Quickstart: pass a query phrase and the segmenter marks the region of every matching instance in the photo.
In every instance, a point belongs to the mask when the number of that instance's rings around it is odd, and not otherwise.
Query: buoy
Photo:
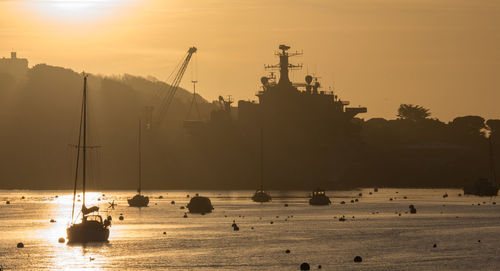
[[[119,218],[119,220],[122,220],[120,221],[124,220],[124,219],[123,215],[120,215]]]
[[[54,219],[50,219],[50,223],[55,223],[56,221]]]
[[[24,248],[24,244],[21,242],[17,244],[17,248]]]
[[[354,262],[362,262],[362,257],[361,256],[357,256],[354,258]]]
[[[285,251],[286,254],[289,254],[290,252],[289,248],[288,250],[287,248]]]
[[[58,239],[59,244],[60,243],[64,243],[65,242],[65,238],[61,237]]]
[[[310,265],[307,263],[305,262],[300,265],[300,270],[310,270]]]

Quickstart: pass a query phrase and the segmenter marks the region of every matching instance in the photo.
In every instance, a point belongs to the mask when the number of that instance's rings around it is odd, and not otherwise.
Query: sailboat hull
[[[130,199],[128,199],[128,203],[130,207],[147,207],[149,203],[149,197],[146,197],[141,195],[137,195]]]
[[[109,229],[98,222],[93,221],[91,222],[83,222],[78,224],[74,224],[67,228],[67,235],[68,243],[76,243],[99,242],[104,242],[108,241],[109,235]]]

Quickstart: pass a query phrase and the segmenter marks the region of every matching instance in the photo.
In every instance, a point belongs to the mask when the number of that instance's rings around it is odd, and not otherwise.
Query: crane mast
[[[169,86],[165,97],[161,101],[158,110],[157,119],[155,124],[160,125],[166,117],[168,110],[171,104],[181,81],[190,61],[193,54],[197,51],[197,47],[191,47],[188,51],[186,56],[175,76],[172,82]]]

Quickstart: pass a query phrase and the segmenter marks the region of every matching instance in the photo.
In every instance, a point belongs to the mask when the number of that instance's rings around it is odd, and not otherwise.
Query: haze
[[[369,108],[365,118],[376,117],[394,118],[400,103],[420,104],[430,109],[433,117],[446,121],[462,115],[479,115],[485,118],[499,118],[500,112],[497,102],[500,98],[500,51],[500,1],[435,0],[431,1],[370,0],[278,1],[176,1],[155,0],[71,1],[0,0],[0,56],[8,57],[10,51],[17,51],[19,56],[30,59],[30,65],[43,63],[107,75],[128,73],[145,76],[151,75],[164,81],[190,46],[197,46],[199,51],[181,86],[190,89],[189,81],[196,77],[200,94],[209,101],[220,95],[232,95],[237,99],[254,99],[254,94],[259,88],[259,77],[265,74],[264,65],[278,63],[272,53],[282,42],[304,52],[303,57],[293,58],[292,62],[305,64],[303,69],[292,73],[291,80],[302,82],[306,72],[319,76],[325,88],[331,87],[344,99]]]

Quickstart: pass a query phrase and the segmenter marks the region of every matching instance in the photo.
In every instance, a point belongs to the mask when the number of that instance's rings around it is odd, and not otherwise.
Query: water
[[[101,193],[88,193],[91,202],[99,203],[103,211],[113,201],[118,204],[111,214],[114,219],[108,244],[70,245],[58,242],[58,237],[66,237],[65,230],[71,216],[71,191],[12,191],[0,190],[0,265],[6,270],[142,270],[146,269],[169,270],[298,270],[301,262],[308,262],[315,271],[320,264],[323,270],[500,270],[500,205],[492,205],[495,199],[466,196],[459,197],[460,190],[400,189],[381,189],[369,196],[370,188],[361,190],[328,192],[334,201],[331,206],[308,206],[308,192],[273,193],[273,203],[258,204],[250,201],[253,191],[206,191],[201,194],[210,197],[215,208],[212,214],[183,217],[185,210],[179,209],[189,201],[185,194],[195,195],[195,191],[145,191],[151,198],[149,208],[129,208],[125,199],[134,195],[134,191],[104,191],[105,195],[100,202]],[[409,214],[408,204],[415,204],[418,214]],[[354,263],[353,258],[358,255],[363,258],[363,263]],[[234,218],[240,231],[233,231],[231,225]],[[15,246],[22,241],[26,247],[20,249]],[[348,219],[343,222],[337,220],[342,214]],[[117,220],[120,213],[126,218],[122,221]],[[359,202],[351,203],[354,198],[359,198]],[[48,223],[53,218],[57,223]],[[446,192],[450,197],[442,198]],[[4,203],[10,199],[10,206]],[[285,254],[287,248],[292,252]]]

